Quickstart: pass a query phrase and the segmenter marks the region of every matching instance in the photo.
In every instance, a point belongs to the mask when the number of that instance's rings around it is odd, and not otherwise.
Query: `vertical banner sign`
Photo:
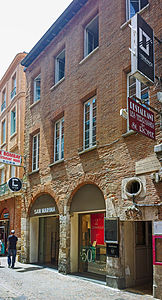
[[[129,129],[131,129],[140,133],[154,140],[155,138],[155,128],[154,117],[154,113],[147,109],[143,106],[138,103],[132,99],[130,98],[128,98],[128,106],[129,124]]]
[[[132,18],[131,23],[132,28],[131,33],[131,71],[132,75],[133,75],[142,82],[147,85],[153,85],[154,83],[155,76],[154,65],[154,37],[153,30],[138,13]]]
[[[91,217],[91,243],[93,244],[94,241],[96,241],[96,244],[99,245],[104,245],[104,213],[95,213],[97,214],[92,214]]]

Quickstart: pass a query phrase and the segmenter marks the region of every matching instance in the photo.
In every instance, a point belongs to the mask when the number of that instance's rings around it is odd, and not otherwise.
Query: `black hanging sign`
[[[11,191],[16,192],[20,191],[22,187],[22,182],[19,178],[13,177],[8,180],[8,185]]]

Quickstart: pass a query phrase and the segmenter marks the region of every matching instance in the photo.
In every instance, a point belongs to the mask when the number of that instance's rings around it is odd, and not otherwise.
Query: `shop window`
[[[40,101],[41,89],[41,75],[39,74],[34,80],[34,96],[33,101],[34,103],[38,101],[39,99]]]
[[[1,112],[3,112],[3,111],[6,107],[6,90],[4,89],[2,93],[2,101],[1,108]]]
[[[1,142],[3,145],[6,141],[6,122],[5,118],[2,122],[2,129],[1,134],[2,132],[2,138]]]
[[[97,16],[85,27],[84,36],[84,57],[85,57],[89,54],[96,48],[99,46],[99,17]]]
[[[65,48],[55,59],[55,84],[65,77]]]
[[[55,123],[54,134],[54,160],[55,162],[61,160],[65,159],[64,158],[64,118],[63,118],[59,120]]]
[[[96,144],[96,122],[97,112],[96,99],[97,98],[93,97],[84,104],[84,141],[84,146],[83,144],[84,150],[94,147]]]
[[[40,140],[40,135],[39,133],[37,134],[34,136],[33,135],[32,146],[32,171],[36,171],[39,170],[39,156]]]
[[[148,0],[126,0],[126,16],[128,21],[131,18],[138,12],[148,4]]]
[[[134,100],[138,102],[134,96],[135,96],[144,101],[144,103],[149,104],[149,87],[144,84],[137,79],[129,73],[127,76],[127,98],[129,97],[134,99]],[[129,131],[129,121],[127,118],[127,131]],[[144,104],[142,104],[142,105],[148,109],[148,107]],[[128,108],[128,104],[127,102],[127,106]]]
[[[12,86],[11,97],[11,101],[13,99],[16,94],[16,73],[12,78]]]
[[[11,112],[11,135],[13,135],[16,131],[16,108],[14,108]]]

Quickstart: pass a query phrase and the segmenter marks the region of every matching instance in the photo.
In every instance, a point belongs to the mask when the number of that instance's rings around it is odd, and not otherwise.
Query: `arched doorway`
[[[93,275],[94,277],[99,279],[102,275],[105,279],[106,271],[106,246],[104,242],[104,220],[106,208],[103,194],[99,188],[95,185],[91,184],[86,184],[79,189],[75,194],[72,199],[70,210],[71,218],[71,272],[76,272],[83,273],[86,277]]]
[[[2,245],[0,255],[4,255],[6,254],[7,242],[7,238],[9,234],[9,219],[10,215],[9,217],[9,212],[7,208],[4,208],[0,214],[0,239],[2,243]]]
[[[37,198],[30,210],[30,263],[37,263],[45,265],[50,265],[56,267],[58,266],[59,244],[59,214],[57,206],[55,200],[48,194],[43,194]]]

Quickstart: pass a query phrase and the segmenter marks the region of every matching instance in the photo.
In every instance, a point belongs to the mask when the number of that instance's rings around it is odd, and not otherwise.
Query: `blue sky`
[[[20,0],[1,0],[0,7],[1,14],[0,19],[0,39],[1,43],[0,48],[0,80],[7,69],[17,53],[25,51],[29,52],[42,36],[60,15],[73,0],[47,0],[43,1],[37,0],[26,0],[28,1]]]

